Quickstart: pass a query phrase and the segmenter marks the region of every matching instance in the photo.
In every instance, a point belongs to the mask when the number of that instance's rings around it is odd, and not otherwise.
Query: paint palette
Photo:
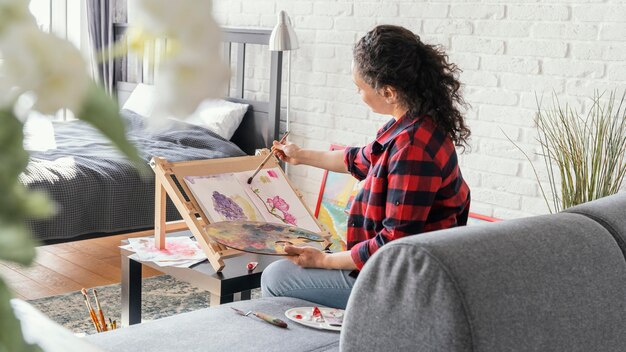
[[[277,255],[287,255],[284,251],[284,245],[289,244],[297,246],[311,246],[323,250],[325,238],[319,234],[303,229],[289,225],[262,222],[246,221],[225,221],[211,224],[205,227],[205,231],[208,236],[215,241],[225,246],[247,252],[262,254]]]
[[[290,309],[285,312],[285,316],[291,320],[298,323],[312,328],[336,331],[341,331],[345,311],[340,309],[321,307],[298,307]],[[321,313],[321,317],[316,313],[316,309]]]

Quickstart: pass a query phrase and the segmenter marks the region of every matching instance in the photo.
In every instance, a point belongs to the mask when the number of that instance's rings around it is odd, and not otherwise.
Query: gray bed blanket
[[[27,169],[19,178],[28,188],[47,192],[56,205],[57,215],[45,220],[31,221],[29,225],[37,238],[44,241],[69,240],[78,236],[102,233],[113,233],[152,228],[154,223],[154,176],[150,173],[143,177],[98,131],[82,121],[60,122],[47,122],[39,126],[35,124],[26,130],[25,146],[31,157]],[[164,157],[170,161],[177,161],[220,158],[246,155],[239,147],[206,129],[180,122],[174,122],[166,128],[156,129],[146,125],[144,117],[123,109],[122,114],[128,126],[127,133],[128,139],[137,146],[146,164],[154,156]],[[180,218],[172,203],[168,201],[168,221]],[[52,149],[33,147],[46,140],[51,141]]]

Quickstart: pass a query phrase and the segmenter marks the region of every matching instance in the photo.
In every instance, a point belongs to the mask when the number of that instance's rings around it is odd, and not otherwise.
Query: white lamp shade
[[[297,49],[299,46],[298,40],[295,32],[292,26],[291,21],[289,17],[284,10],[279,12],[278,17],[278,21],[271,34],[269,44],[269,50],[274,51],[285,51]]]

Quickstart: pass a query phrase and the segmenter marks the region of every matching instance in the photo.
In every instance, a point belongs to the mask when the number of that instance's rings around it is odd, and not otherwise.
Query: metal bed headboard
[[[278,140],[280,125],[280,109],[283,53],[278,51],[267,52],[270,57],[269,100],[265,101],[250,100],[244,98],[245,87],[246,55],[246,50],[249,45],[268,45],[271,31],[267,29],[222,28],[223,54],[226,62],[231,63],[233,58],[231,54],[233,49],[237,50],[235,66],[234,94],[225,97],[226,100],[249,104],[250,108],[231,140],[249,155],[253,155],[257,149],[270,147],[273,140]],[[114,67],[114,89],[123,101],[130,93],[137,83],[153,83],[154,71],[155,67],[150,64],[145,65],[143,59],[130,56],[123,56],[115,60]],[[129,26],[127,23],[117,23],[113,25],[115,41],[124,40],[124,34]],[[165,39],[160,43],[151,43],[146,46],[146,55],[154,55],[155,49],[166,44]],[[227,91],[231,92],[230,85]]]

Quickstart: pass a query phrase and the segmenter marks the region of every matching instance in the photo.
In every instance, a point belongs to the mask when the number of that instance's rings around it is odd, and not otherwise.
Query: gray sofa
[[[342,334],[308,328],[291,322],[288,329],[281,329],[252,318],[235,315],[229,305],[245,310],[257,310],[280,316],[291,307],[314,305],[309,302],[287,298],[268,298],[239,302],[179,315],[85,338],[89,342],[107,351],[335,351],[494,351],[626,351],[626,192],[572,208],[562,213],[433,232],[395,241],[385,246],[371,258],[360,275],[348,305]]]

